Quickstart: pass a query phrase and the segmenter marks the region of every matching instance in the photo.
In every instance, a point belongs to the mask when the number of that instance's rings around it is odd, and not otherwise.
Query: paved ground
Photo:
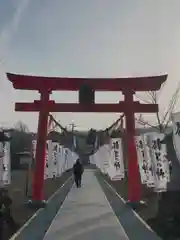
[[[48,202],[46,208],[38,210],[34,216],[21,228],[10,240],[42,240],[47,230],[55,216],[71,188],[74,182],[72,178],[59,188],[58,192],[55,193]]]
[[[56,216],[44,238],[44,240],[50,240],[54,239],[69,240],[71,239],[76,240],[82,240],[99,239],[108,240],[112,238],[114,240],[118,239],[126,240],[128,239],[124,231],[111,208],[108,201],[105,196],[92,170],[86,170],[84,174],[83,181],[83,185],[81,189],[77,189],[74,185]]]
[[[67,182],[49,202],[45,209],[41,209],[38,213],[24,228],[18,235],[10,240],[60,240],[103,240],[145,240],[160,240],[160,238],[139,219],[134,213],[131,208],[124,203],[108,186],[101,177],[95,175],[97,171],[92,169],[86,169],[83,176],[82,184],[83,184],[81,189],[77,189],[73,184],[73,179]]]
[[[30,209],[25,206],[24,203],[27,199],[27,196],[25,195],[26,175],[27,175],[26,170],[13,170],[12,173],[12,180],[11,184],[7,187],[9,193],[11,197],[13,202],[11,208],[13,217],[20,227],[35,213],[35,210]],[[73,174],[70,170],[69,172],[65,172],[59,177],[53,180],[54,179],[46,179],[44,183],[44,194],[45,200],[47,200],[52,196],[54,192],[58,190],[60,186],[62,186],[65,181]]]
[[[102,240],[100,239],[107,240],[111,239],[116,240],[139,240],[143,239],[154,240],[161,240],[158,236],[148,228],[133,214],[131,209],[127,207],[127,205],[120,201],[118,207],[121,211],[121,215],[120,218],[117,218],[109,202],[112,199],[106,200],[110,195],[106,191],[106,187],[101,186],[98,181],[94,174],[94,170],[85,170],[82,183],[83,183],[82,189],[77,189],[73,186],[67,197],[58,212],[47,232],[44,238],[44,240],[91,240]],[[123,221],[123,228],[121,222],[121,216]],[[141,230],[141,233],[137,232]]]
[[[106,182],[102,176],[96,171],[96,176],[103,190],[113,209],[119,221],[123,227],[126,233],[130,240],[145,240],[143,239],[150,240],[159,240],[161,239],[147,224],[142,218],[140,218],[138,214],[134,211],[133,211],[131,207],[125,203],[124,199],[119,195],[118,194],[114,188]],[[143,208],[146,206],[140,206],[137,208]]]

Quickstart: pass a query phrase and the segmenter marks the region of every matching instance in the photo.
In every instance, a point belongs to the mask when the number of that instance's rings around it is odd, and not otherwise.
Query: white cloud
[[[0,53],[1,59],[5,56],[8,50],[8,45],[10,41],[11,41],[13,36],[16,32],[18,30],[19,24],[23,15],[26,10],[29,3],[29,0],[21,0],[19,4],[18,5],[13,18],[7,25],[5,25],[3,29],[0,33]]]

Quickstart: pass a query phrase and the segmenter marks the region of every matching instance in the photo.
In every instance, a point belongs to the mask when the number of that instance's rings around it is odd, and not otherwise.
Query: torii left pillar
[[[49,91],[43,91],[39,93],[41,94],[41,96],[40,100],[41,104],[41,108],[40,108],[38,125],[37,138],[37,142],[36,153],[34,170],[33,175],[32,197],[33,203],[36,205],[40,204],[43,202],[44,196],[43,188],[44,182],[44,175],[46,147],[46,143],[45,139],[47,138],[47,132],[48,118],[49,112],[48,108],[49,98],[51,92]]]

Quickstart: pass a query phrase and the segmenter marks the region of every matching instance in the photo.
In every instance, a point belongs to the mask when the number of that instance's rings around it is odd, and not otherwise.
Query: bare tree
[[[111,135],[113,131],[120,130],[122,131],[123,129],[123,124],[122,126],[123,122],[123,119],[125,115],[126,114],[122,114],[112,125],[107,128],[106,129],[105,131],[110,135]]]
[[[159,127],[157,126],[155,126],[144,120],[143,116],[144,115],[140,114],[139,118],[135,118],[136,122],[143,126],[145,128],[147,126],[155,129],[159,131]]]
[[[51,126],[49,126],[52,131],[54,131],[58,129],[59,129],[66,134],[68,133],[67,127],[64,127],[59,123],[60,122],[56,120],[53,116],[54,115],[49,114],[49,121]]]
[[[165,132],[165,131],[169,124],[171,120],[171,115],[175,107],[179,97],[180,86],[180,82],[179,84],[172,96],[171,100],[170,100],[169,104],[162,115],[162,113],[159,112],[161,111],[156,112],[156,117],[157,123],[155,126],[151,124],[148,122],[144,121],[144,120],[141,114],[140,117],[140,118],[135,120],[139,123],[143,125],[147,125],[153,127],[157,129],[161,132]],[[160,91],[156,92],[157,91],[150,91],[145,95],[145,99],[140,96],[136,94],[136,98],[143,101],[143,102],[148,103],[158,104],[158,100],[163,90],[164,84],[163,85]]]
[[[29,131],[29,129],[27,125],[21,121],[18,121],[15,125],[15,129],[19,131],[19,132],[23,132],[28,133]]]

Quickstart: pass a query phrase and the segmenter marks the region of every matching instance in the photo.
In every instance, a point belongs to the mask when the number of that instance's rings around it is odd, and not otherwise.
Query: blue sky
[[[180,73],[179,69],[180,61],[180,13],[179,15],[180,4],[180,0],[90,0],[65,0],[0,0],[0,74],[1,78],[0,99],[0,103],[1,116],[0,125],[12,125],[20,119],[28,124],[31,130],[35,130],[37,126],[37,114],[33,113],[15,113],[13,109],[15,101],[31,101],[39,97],[37,93],[30,92],[14,91],[11,85],[7,80],[5,76],[6,71],[25,74],[51,76],[66,76],[109,77],[154,75],[168,72],[169,76],[168,81],[159,97],[160,109],[162,115],[179,81]],[[63,125],[68,125],[73,119],[80,130],[92,127],[104,128],[110,124],[118,117],[118,114],[92,114],[56,113],[55,117],[60,120]],[[52,94],[52,98],[59,102],[70,102],[77,101],[77,93],[65,93],[57,92]],[[118,93],[98,93],[96,96],[97,102],[116,102],[123,97]],[[156,119],[153,114],[145,116],[147,120],[153,123]],[[178,103],[177,111],[180,106]]]

